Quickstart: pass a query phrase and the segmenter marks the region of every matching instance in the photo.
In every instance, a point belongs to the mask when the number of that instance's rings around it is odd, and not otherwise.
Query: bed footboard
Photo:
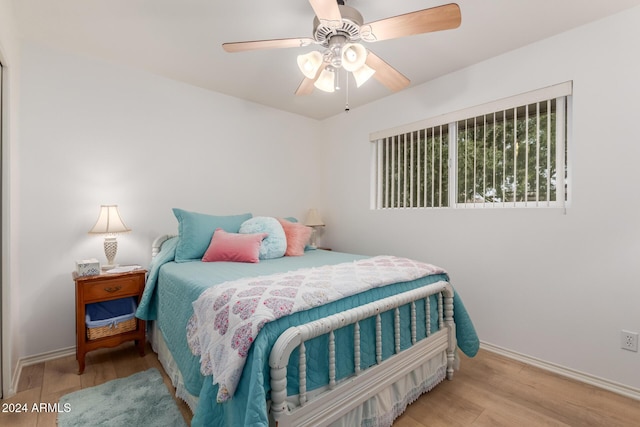
[[[270,354],[271,394],[271,404],[270,417],[277,426],[318,426],[332,423],[431,359],[446,354],[446,377],[452,379],[456,344],[455,325],[453,319],[453,289],[449,283],[441,281],[436,283],[341,312],[309,323],[287,329],[277,340]],[[305,342],[326,333],[329,338],[329,370],[328,387],[311,398],[306,389],[306,365]],[[354,373],[349,377],[336,381],[336,359],[334,331],[349,325],[354,325]],[[366,369],[360,367],[360,322],[369,318],[375,318],[375,334],[376,364]],[[435,294],[438,302],[438,331],[431,333],[429,304],[425,302],[426,339],[416,340],[416,302],[427,299]],[[287,399],[287,365],[292,352],[299,348],[299,389],[297,405],[292,405]],[[381,314],[394,309],[394,336],[395,354],[382,361],[382,319]],[[399,307],[411,304],[411,346],[401,351],[400,343],[400,314]]]

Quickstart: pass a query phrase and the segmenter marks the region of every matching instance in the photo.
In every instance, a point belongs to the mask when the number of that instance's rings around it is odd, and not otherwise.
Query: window
[[[569,133],[571,82],[554,86],[402,127],[372,134],[372,209],[399,208],[538,207],[560,207],[565,205],[567,198],[567,141]]]
[[[415,131],[382,139],[378,144],[378,155],[380,176],[379,189],[382,207],[439,207],[448,206],[449,178],[449,126],[443,125]]]

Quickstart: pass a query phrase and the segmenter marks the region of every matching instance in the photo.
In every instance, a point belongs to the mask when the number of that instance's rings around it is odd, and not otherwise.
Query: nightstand
[[[86,311],[86,304],[101,302],[128,297],[136,297],[138,305],[145,287],[146,270],[140,269],[131,272],[121,273],[104,273],[92,276],[77,276],[74,271],[73,276],[76,287],[76,357],[79,367],[78,373],[82,374],[85,367],[85,356],[87,352],[104,347],[115,347],[125,342],[133,340],[141,357],[145,355],[145,322],[136,318],[136,329],[95,339],[88,339],[85,319]]]

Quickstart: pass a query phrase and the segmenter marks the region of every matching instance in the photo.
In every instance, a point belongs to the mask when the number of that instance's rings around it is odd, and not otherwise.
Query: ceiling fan
[[[295,38],[234,42],[222,44],[223,48],[226,52],[239,52],[264,49],[302,47],[312,45],[317,45],[323,48],[323,52],[313,51],[297,57],[298,65],[305,77],[296,91],[296,95],[310,94],[314,87],[327,92],[332,92],[339,87],[337,71],[342,68],[352,73],[358,87],[373,76],[390,90],[395,91],[403,89],[409,85],[410,80],[401,73],[365,47],[360,42],[370,43],[413,35],[457,28],[461,22],[460,7],[453,3],[396,16],[364,24],[362,15],[355,9],[345,5],[343,0],[309,0],[315,14],[312,38]]]

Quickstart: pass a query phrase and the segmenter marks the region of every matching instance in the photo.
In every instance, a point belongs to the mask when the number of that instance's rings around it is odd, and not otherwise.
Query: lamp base
[[[317,249],[317,228],[316,226],[312,226],[312,231],[309,243],[309,247],[312,249]]]
[[[103,270],[107,270],[113,268],[117,266],[114,262],[115,257],[117,253],[118,244],[116,237],[105,237],[104,242],[104,249],[105,255],[107,259],[107,264],[102,267]]]

